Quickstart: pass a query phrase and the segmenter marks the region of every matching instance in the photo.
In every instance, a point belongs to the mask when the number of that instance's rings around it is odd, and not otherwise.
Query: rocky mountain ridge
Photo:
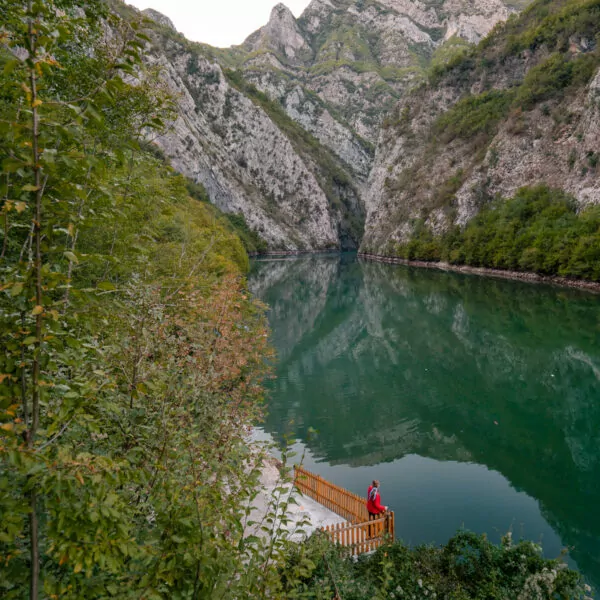
[[[538,2],[519,19],[496,31],[484,44],[449,68],[431,83],[405,96],[387,120],[382,130],[366,196],[367,223],[363,249],[378,254],[393,254],[395,245],[408,242],[417,224],[423,223],[437,235],[456,224],[464,226],[494,197],[510,198],[521,186],[543,184],[566,191],[575,197],[580,207],[600,203],[600,173],[597,167],[600,144],[600,58],[598,43],[600,9],[595,2],[552,2],[550,15]]]
[[[596,78],[556,102],[540,104],[519,113],[512,94],[556,49],[555,40],[505,53],[508,38],[536,25],[532,16],[544,11],[576,10],[573,5],[595,3],[590,0],[536,1],[523,18],[511,18],[508,26],[495,30],[475,52],[470,45],[527,4],[529,0],[470,2],[463,0],[313,0],[298,20],[283,3],[274,7],[269,22],[236,48],[218,49],[188,42],[154,11],[149,16],[160,25],[155,27],[150,62],[164,66],[169,87],[179,100],[179,116],[168,133],[156,140],[176,168],[206,188],[212,201],[225,212],[243,214],[249,226],[268,242],[269,249],[289,251],[359,247],[371,253],[385,253],[410,238],[416,221],[423,222],[435,233],[470,220],[487,198],[508,194],[533,180],[567,188],[584,204],[597,202],[597,171],[594,164],[597,143]],[[468,101],[488,93],[502,114],[491,123],[499,131],[456,135],[442,117],[456,107],[469,111]],[[581,36],[574,30],[563,48],[563,56],[595,55],[594,33]],[[562,146],[568,159],[547,159]],[[571,115],[569,123],[560,123],[560,112]]]
[[[471,3],[454,0],[440,3],[402,0],[313,0],[297,21],[285,5],[279,4],[273,8],[269,23],[246,40],[237,61],[245,76],[273,99],[279,101],[291,117],[300,123],[348,165],[360,180],[367,176],[372,164],[373,150],[382,120],[405,91],[423,78],[429,61],[454,48],[478,41],[488,33],[495,24],[508,18],[516,9],[499,0]]]
[[[489,0],[476,6],[455,0],[440,3],[398,0],[314,0],[298,20],[283,3],[274,7],[269,22],[238,47],[222,51],[186,41],[174,28],[170,20],[154,10],[144,11],[156,24],[148,62],[163,67],[168,87],[178,99],[178,117],[168,132],[156,140],[175,168],[205,187],[212,201],[223,211],[243,214],[249,226],[265,240],[271,249],[298,250],[358,247],[363,234],[364,200],[380,124],[405,89],[424,75],[423,67],[446,40],[460,34],[467,40],[478,40],[493,24],[515,11],[500,0]]]

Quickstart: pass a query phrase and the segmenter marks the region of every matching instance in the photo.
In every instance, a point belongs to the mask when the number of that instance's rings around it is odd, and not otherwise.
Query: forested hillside
[[[277,587],[276,560],[267,561],[258,540],[240,547],[243,514],[257,477],[246,439],[248,428],[261,412],[262,382],[269,354],[262,308],[247,294],[244,278],[249,259],[229,223],[209,204],[190,197],[190,185],[142,140],[160,131],[172,105],[154,71],[141,65],[140,48],[147,42],[139,22],[118,19],[103,2],[4,3],[0,11],[3,74],[0,101],[1,194],[0,273],[0,595],[4,598],[122,598],[223,597],[225,588],[238,597]],[[119,35],[106,36],[107,25]]]

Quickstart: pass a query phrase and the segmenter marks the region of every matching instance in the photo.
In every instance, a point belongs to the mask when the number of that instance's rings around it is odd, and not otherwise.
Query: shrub
[[[248,253],[263,253],[267,251],[267,244],[256,231],[252,230],[248,225],[243,214],[239,213],[240,214],[226,214],[224,215],[227,221],[230,225],[233,231],[237,234]]]
[[[440,135],[446,141],[450,141],[456,138],[469,139],[482,132],[489,134],[495,133],[499,122],[508,115],[513,99],[513,92],[493,90],[476,96],[469,96],[461,100],[451,109],[439,117],[434,126],[434,131]]]
[[[540,102],[553,98],[560,98],[568,87],[586,84],[591,78],[599,62],[597,55],[586,55],[571,60],[563,54],[555,53],[539,65],[529,70],[517,94],[516,101],[523,109],[528,110]]]
[[[443,236],[435,237],[424,223],[420,222],[415,226],[413,235],[409,243],[396,247],[396,254],[404,258],[433,261],[446,260],[453,264],[464,264],[473,266],[534,272],[546,275],[555,275],[600,281],[600,207],[588,208],[578,214],[575,200],[564,192],[543,186],[521,188],[513,198],[508,200],[499,199],[484,207],[477,216],[463,229],[454,228]]]
[[[444,547],[422,546],[412,549],[400,542],[385,545],[369,556],[360,558],[357,562],[346,559],[340,549],[319,547],[320,560],[309,578],[302,583],[302,598],[328,598],[336,596],[349,600],[365,600],[375,598],[446,598],[456,600],[482,599],[537,598],[544,600],[559,598],[579,598],[584,596],[584,582],[579,574],[564,567],[559,560],[545,559],[538,545],[525,540],[513,545],[510,533],[504,537],[502,545],[494,545],[485,537],[466,531],[459,531]],[[319,536],[309,541],[311,547],[319,543]],[[535,584],[539,584],[537,596],[533,593]]]

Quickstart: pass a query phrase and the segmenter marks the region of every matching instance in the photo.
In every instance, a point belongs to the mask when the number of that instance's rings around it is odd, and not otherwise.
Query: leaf
[[[32,108],[35,108],[42,105],[43,103],[43,101],[42,100],[38,98],[32,104]]]
[[[9,75],[16,67],[21,61],[17,58],[7,61],[4,66],[3,73],[5,75]]]
[[[82,571],[83,566],[82,563],[77,563],[74,569],[74,573],[78,573]]]
[[[20,213],[24,212],[27,207],[27,203],[22,201],[17,201],[14,206],[16,211],[20,214]]]
[[[78,264],[79,264],[79,261],[77,257],[74,253],[70,251],[67,251],[63,253],[66,258],[71,262]]]
[[[3,171],[10,173],[15,172],[19,169],[26,165],[27,163],[21,160],[12,157],[8,157],[2,161],[2,167]]]
[[[0,424],[0,429],[6,431],[12,431],[14,427],[13,423],[5,423],[1,425]]]
[[[23,283],[17,283],[11,288],[10,293],[12,297],[15,297],[22,293],[24,287]]]
[[[34,192],[39,190],[40,188],[40,186],[36,186],[31,184],[27,184],[22,187],[22,191],[29,192]]]
[[[42,314],[44,312],[44,308],[42,306],[38,305],[33,309],[31,314],[34,316]]]

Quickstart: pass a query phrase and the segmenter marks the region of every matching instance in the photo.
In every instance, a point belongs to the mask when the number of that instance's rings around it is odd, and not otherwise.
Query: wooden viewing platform
[[[345,519],[349,522],[323,527],[322,530],[328,534],[333,542],[349,549],[351,554],[357,555],[373,551],[382,545],[385,541],[394,539],[394,511],[388,511],[376,519],[370,520],[370,516],[366,508],[366,499],[327,481],[321,477],[310,472],[299,466],[294,466],[294,482],[299,491]]]

